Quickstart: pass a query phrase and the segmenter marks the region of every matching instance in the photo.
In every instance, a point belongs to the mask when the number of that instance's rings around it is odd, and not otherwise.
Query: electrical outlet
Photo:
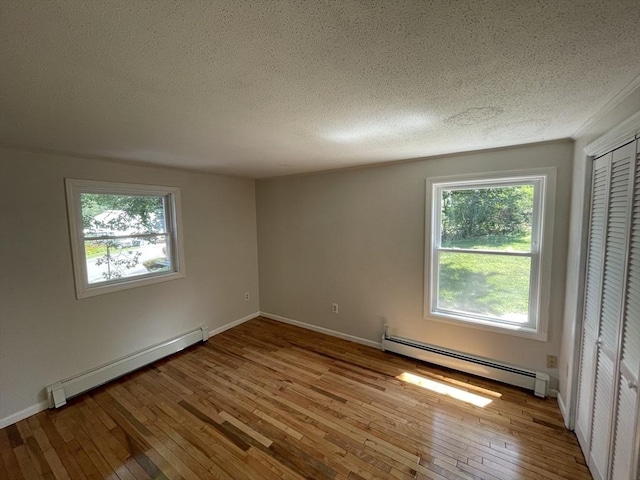
[[[558,366],[558,357],[554,355],[547,355],[546,360],[547,358],[547,368],[557,368]]]
[[[249,301],[250,299],[250,294],[249,292],[245,292],[244,297],[245,301]]]
[[[339,312],[339,305],[335,303],[333,303],[331,308],[331,312],[334,314],[338,314]]]

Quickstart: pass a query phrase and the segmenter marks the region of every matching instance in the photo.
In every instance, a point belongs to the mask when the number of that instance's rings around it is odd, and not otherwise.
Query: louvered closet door
[[[576,425],[576,434],[587,458],[590,446],[594,379],[597,352],[596,341],[598,336],[600,312],[601,284],[609,179],[610,154],[596,160],[593,165],[590,221],[585,293],[582,347],[581,355]]]
[[[612,152],[610,176],[609,199],[607,209],[607,216],[599,329],[599,335],[596,343],[598,350],[597,354],[596,373],[589,466],[595,478],[608,479],[612,425],[613,421],[614,394],[615,384],[614,375],[618,358],[618,339],[621,322],[623,293],[625,289],[625,279],[628,239],[629,215],[631,203],[630,187],[632,183],[631,173],[635,160],[635,141]]]
[[[618,394],[615,419],[615,433],[613,447],[612,479],[617,480],[630,480],[635,462],[634,452],[639,440],[635,438],[638,419],[638,377],[640,373],[640,153],[636,153],[635,166],[633,201],[633,208],[631,220],[630,242],[628,252],[629,257],[627,275],[626,296],[624,303],[623,329],[622,334],[620,369],[617,381]]]

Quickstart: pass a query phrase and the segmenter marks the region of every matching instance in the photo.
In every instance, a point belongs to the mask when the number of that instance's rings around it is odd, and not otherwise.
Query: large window
[[[543,174],[463,180],[437,179],[428,182],[432,222],[428,226],[430,245],[427,252],[430,287],[426,293],[428,309],[426,313],[430,318],[450,320],[542,338],[546,336],[541,308],[542,291],[543,251],[546,255],[545,230],[545,198],[548,188],[549,172]]]
[[[67,179],[66,184],[77,296],[80,298],[177,278],[184,276],[184,265],[180,239],[179,216],[179,188]]]

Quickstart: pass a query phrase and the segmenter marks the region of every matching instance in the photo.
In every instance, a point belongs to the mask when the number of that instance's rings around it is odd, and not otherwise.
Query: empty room
[[[0,479],[450,479],[639,480],[640,472],[640,9],[639,0],[317,0],[0,0]]]

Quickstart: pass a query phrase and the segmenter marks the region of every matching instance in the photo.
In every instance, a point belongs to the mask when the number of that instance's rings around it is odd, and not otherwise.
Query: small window
[[[478,179],[461,181],[433,180],[428,182],[431,208],[430,243],[427,253],[430,284],[427,301],[429,318],[451,320],[502,331],[518,332],[540,339],[546,337],[546,321],[541,310],[542,256],[547,253],[544,216],[548,174]]]
[[[184,265],[180,235],[179,220],[180,193],[178,187],[171,187],[66,179],[69,220],[77,297],[81,298],[184,277]]]

